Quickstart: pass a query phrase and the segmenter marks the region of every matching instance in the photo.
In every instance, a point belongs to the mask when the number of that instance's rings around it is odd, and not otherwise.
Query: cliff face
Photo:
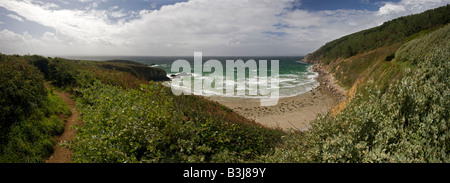
[[[305,63],[314,64],[318,64],[320,63],[319,59],[316,59],[312,57],[312,54],[307,54],[302,60],[301,62]]]
[[[170,80],[167,76],[167,74],[163,69],[150,67],[146,66],[140,66],[132,65],[131,68],[135,70],[138,75],[137,76],[137,77],[142,76],[145,80],[150,81],[170,81]]]

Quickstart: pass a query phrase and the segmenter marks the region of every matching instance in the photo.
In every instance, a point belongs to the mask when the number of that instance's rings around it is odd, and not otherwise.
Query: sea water
[[[247,56],[243,57],[217,56],[203,56],[203,63],[211,59],[218,60],[223,64],[224,73],[225,75],[226,61],[229,60],[242,60],[245,62],[249,60],[255,60],[258,66],[260,60],[267,60],[267,65],[268,75],[270,78],[270,60],[279,60],[279,94],[281,98],[295,96],[308,92],[320,85],[316,80],[318,73],[311,71],[311,64],[302,63],[301,61],[304,57],[294,56],[259,56],[255,57]],[[69,59],[98,61],[113,60],[127,60],[134,61],[153,67],[160,68],[166,71],[169,78],[170,76],[179,74],[179,72],[172,72],[171,69],[172,63],[177,60],[185,60],[191,63],[192,73],[194,73],[194,56],[178,57],[167,56],[163,57],[147,56],[90,56],[83,57],[79,56],[73,56],[71,57],[64,57]],[[245,90],[245,96],[240,96],[236,95],[236,97],[251,98],[257,98],[262,96],[249,95],[249,71],[247,68],[246,73],[246,88],[241,88],[235,87],[235,91],[237,94],[237,90]],[[219,93],[212,91],[203,90],[204,95],[224,95],[225,92]],[[194,77],[198,77],[207,78],[213,72],[203,72],[201,76],[191,75]],[[226,80],[226,76],[223,76],[223,80],[225,84],[235,84],[235,82]],[[258,73],[255,77],[258,77]]]

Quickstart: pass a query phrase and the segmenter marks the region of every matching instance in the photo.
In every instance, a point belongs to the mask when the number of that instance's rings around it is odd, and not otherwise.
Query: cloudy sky
[[[0,52],[6,54],[39,54],[49,56],[78,55],[117,56],[131,56],[135,55],[146,56],[193,55],[193,51],[202,51],[204,55],[229,56],[300,55],[309,53],[317,49],[325,43],[348,34],[379,25],[388,20],[402,16],[421,12],[450,3],[449,0],[302,0],[0,0]]]

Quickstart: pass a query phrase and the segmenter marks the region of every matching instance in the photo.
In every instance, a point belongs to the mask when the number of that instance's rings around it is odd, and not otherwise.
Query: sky
[[[280,56],[303,55],[313,52],[328,42],[349,34],[380,25],[384,22],[398,17],[422,12],[426,10],[449,4],[450,0],[344,0],[340,1],[334,0],[0,0],[0,52],[4,54],[37,54],[47,56],[192,56],[194,52],[201,51],[206,56]]]

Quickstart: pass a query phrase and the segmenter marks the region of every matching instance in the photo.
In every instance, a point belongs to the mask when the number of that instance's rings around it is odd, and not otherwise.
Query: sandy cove
[[[209,97],[214,101],[216,101],[228,107],[234,111],[265,126],[272,128],[280,128],[286,131],[295,130],[305,131],[311,129],[311,123],[317,116],[319,114],[325,115],[335,106],[344,100],[346,95],[346,91],[336,84],[332,75],[327,72],[318,65],[314,65],[312,69],[319,74],[316,81],[320,82],[320,86],[306,93],[293,97],[281,98],[276,106],[263,107],[261,106],[259,100],[251,99],[234,98],[214,97]]]

